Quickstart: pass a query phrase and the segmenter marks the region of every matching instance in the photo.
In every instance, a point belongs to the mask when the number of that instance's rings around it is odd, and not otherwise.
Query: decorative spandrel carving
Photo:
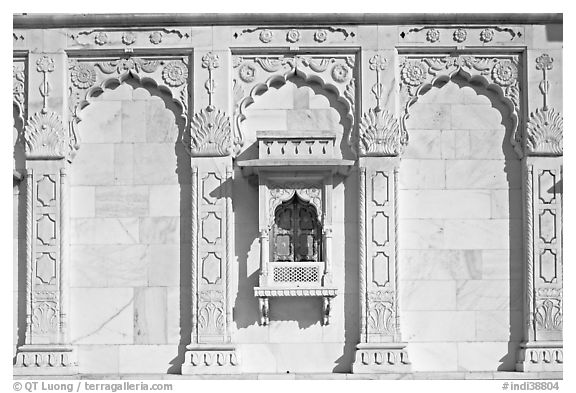
[[[232,133],[229,116],[225,113],[212,107],[207,107],[194,115],[191,121],[190,134],[190,146],[186,146],[192,156],[226,156],[234,153],[234,147],[232,144]]]
[[[521,113],[520,102],[519,55],[508,56],[434,55],[405,55],[400,57],[400,100],[404,111],[400,124],[402,136],[406,130],[406,120],[409,116],[409,109],[417,101],[419,97],[431,88],[435,82],[442,78],[451,78],[456,75],[460,75],[469,80],[474,78],[483,80],[483,85],[496,90],[503,100],[510,108],[510,118],[512,122],[511,142],[519,157],[523,157],[523,136],[518,126]]]
[[[25,114],[26,104],[25,99],[26,101],[26,91],[25,87],[26,79],[26,66],[24,60],[14,60],[13,65],[13,101],[17,106],[19,110],[19,116],[23,123],[26,116]]]
[[[224,333],[224,323],[225,319],[224,302],[224,293],[220,290],[205,290],[198,293],[198,326],[200,334],[211,335],[218,335]]]

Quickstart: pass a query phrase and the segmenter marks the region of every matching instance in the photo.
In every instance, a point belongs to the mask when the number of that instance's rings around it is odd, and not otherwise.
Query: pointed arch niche
[[[234,127],[236,137],[244,141],[243,149],[235,161],[245,176],[258,176],[259,201],[260,265],[259,286],[254,287],[254,295],[259,298],[262,325],[268,325],[269,297],[286,296],[315,296],[323,298],[323,323],[329,325],[330,301],[339,292],[332,279],[332,198],[335,174],[346,175],[354,164],[354,155],[347,142],[354,124],[355,114],[356,78],[355,55],[277,55],[271,56],[233,55]],[[287,203],[294,197],[313,207],[319,227],[319,239],[315,239],[322,251],[314,261],[282,261],[274,259],[276,225],[275,220],[276,209]]]
[[[428,309],[423,299],[431,299],[450,308],[450,298],[455,299],[454,318],[460,326],[460,349],[472,351],[486,336],[482,329],[490,329],[490,337],[494,342],[494,349],[484,355],[498,370],[514,370],[518,344],[522,338],[523,201],[521,160],[523,147],[520,87],[522,79],[520,56],[410,56],[401,57],[399,70],[400,74],[401,125],[408,132],[409,142],[400,164],[399,194],[401,205],[399,220],[401,267],[404,296],[415,289],[427,294],[405,307],[402,316],[404,333],[411,336],[411,346],[416,352],[423,341],[436,339],[417,330],[419,310]],[[499,316],[492,324],[510,327],[499,331],[487,324],[480,327],[470,311],[479,310]],[[430,311],[428,321],[431,326],[447,324]],[[456,369],[467,366],[458,359],[453,359]],[[428,365],[413,363],[415,371]]]
[[[169,325],[182,327],[180,332],[167,334],[163,340],[168,344],[177,344],[190,338],[190,322],[183,322],[190,313],[190,299],[183,295],[179,302],[167,301],[167,293],[179,293],[178,287],[190,285],[190,277],[180,271],[189,256],[189,244],[180,240],[190,238],[191,171],[190,158],[181,141],[186,125],[186,104],[188,72],[183,59],[165,58],[158,60],[135,58],[117,59],[71,59],[70,64],[69,96],[70,128],[80,145],[71,169],[71,270],[73,287],[91,287],[91,292],[73,288],[72,339],[75,344],[86,344],[92,336],[98,337],[98,327],[103,323],[102,316],[78,311],[98,306],[103,308],[111,315],[132,301],[120,287],[134,287],[135,299],[128,309],[130,313],[144,315],[143,310],[148,307],[157,307],[154,312]],[[119,330],[132,332],[135,328],[140,332],[128,341],[116,338],[115,344],[130,343],[151,344],[158,341],[147,330],[148,320],[142,318],[135,321],[119,320]],[[161,299],[157,306],[150,306],[149,297]],[[174,63],[178,64],[179,72],[169,75]],[[100,303],[99,296],[106,296],[114,301]]]

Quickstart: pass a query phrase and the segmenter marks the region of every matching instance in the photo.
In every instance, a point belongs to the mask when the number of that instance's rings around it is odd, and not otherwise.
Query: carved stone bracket
[[[80,111],[89,104],[91,97],[98,93],[102,93],[112,82],[121,83],[132,77],[145,87],[150,85],[169,95],[181,110],[180,115],[186,126],[188,122],[188,113],[189,93],[188,89],[189,79],[188,58],[181,56],[167,56],[148,58],[127,56],[120,58],[107,58],[93,59],[75,58],[69,59],[69,80],[68,84],[69,94],[69,133],[76,142],[76,149],[79,145],[78,124],[81,120]]]
[[[512,124],[511,142],[519,157],[523,156],[523,134],[519,127],[519,120],[521,116],[520,96],[519,55],[485,56],[459,55],[445,55],[432,54],[428,55],[400,55],[400,99],[403,110],[400,125],[402,129],[402,133],[406,132],[406,120],[409,116],[409,109],[418,99],[420,95],[434,85],[437,80],[449,79],[459,74],[469,80],[474,79],[481,80],[483,85],[490,89],[494,89],[509,107]]]
[[[347,116],[353,125],[355,120],[356,80],[357,76],[356,57],[352,55],[277,55],[273,56],[265,55],[233,55],[233,61],[234,129],[235,137],[242,141],[243,137],[241,129],[241,123],[245,118],[243,112],[246,106],[254,102],[254,96],[259,93],[268,89],[271,84],[279,81],[284,82],[290,78],[296,76],[303,78],[308,82],[317,82],[325,89],[335,93],[339,101],[343,102],[348,110]]]

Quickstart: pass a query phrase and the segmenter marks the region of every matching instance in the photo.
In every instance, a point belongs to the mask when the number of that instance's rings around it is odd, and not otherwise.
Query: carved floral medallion
[[[459,28],[460,29],[456,29],[453,34],[453,38],[456,42],[460,43],[464,42],[467,38],[467,32],[465,29]]]
[[[493,29],[487,28],[480,32],[480,40],[485,43],[491,42],[493,39],[495,34]]]
[[[337,64],[333,66],[331,74],[333,79],[336,81],[341,83],[346,81],[347,80],[350,73],[350,71],[348,67],[342,64]]]
[[[256,67],[252,64],[248,63],[244,63],[239,69],[239,75],[242,80],[247,83],[250,83],[254,81],[256,77]]]
[[[315,41],[319,42],[320,43],[325,42],[328,36],[328,34],[327,30],[322,29],[315,31],[314,37]]]
[[[71,68],[70,74],[71,80],[74,86],[81,89],[86,89],[94,85],[96,81],[96,73],[94,67],[91,65],[83,63],[77,63]]]
[[[429,42],[433,43],[438,41],[440,37],[440,33],[439,30],[435,29],[429,29],[426,34],[426,38]]]
[[[106,44],[109,40],[108,35],[104,32],[98,32],[94,37],[94,39],[95,43],[101,46]]]
[[[163,36],[161,32],[157,31],[154,32],[153,32],[149,35],[149,39],[152,44],[157,45],[161,43]]]
[[[260,32],[259,37],[260,41],[264,43],[270,43],[273,37],[273,33],[271,30],[265,29]]]
[[[426,66],[420,62],[408,61],[403,67],[401,71],[401,77],[404,83],[410,86],[416,87],[422,84],[426,80],[427,72]]]
[[[492,70],[492,76],[495,82],[501,86],[509,86],[515,83],[517,79],[518,75],[518,70],[515,64],[508,60],[502,60],[497,62],[494,66]]]
[[[188,76],[188,69],[186,65],[180,61],[172,61],[164,66],[162,73],[163,80],[169,85],[175,87],[183,85],[185,83]]]
[[[288,31],[286,36],[286,40],[291,43],[295,43],[300,40],[300,33],[299,31],[295,29],[292,29]]]
[[[128,31],[129,32],[124,32],[122,36],[122,42],[127,45],[132,45],[136,40],[136,36],[134,32]]]

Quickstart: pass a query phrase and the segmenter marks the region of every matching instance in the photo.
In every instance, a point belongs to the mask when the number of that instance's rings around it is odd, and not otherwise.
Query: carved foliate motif
[[[196,113],[192,119],[190,128],[191,138],[189,149],[190,154],[194,156],[226,156],[233,153],[231,129],[229,116],[225,113],[212,107],[208,107]]]
[[[391,291],[384,290],[380,291],[368,292],[368,325],[369,333],[383,334],[392,336],[396,334],[394,298],[394,293]]]
[[[539,108],[536,111],[531,113],[529,121],[527,125],[526,146],[527,153],[536,155],[540,154],[549,155],[563,155],[563,119],[561,115],[552,108],[546,110]]]
[[[29,119],[25,129],[24,137],[26,154],[28,158],[59,159],[65,157],[75,149],[75,138],[71,138],[69,134],[64,128],[60,116],[53,112],[43,113],[38,111]]]
[[[220,290],[207,290],[199,292],[198,300],[198,326],[201,333],[208,334],[222,334],[224,331],[224,319],[225,315],[224,308],[224,293]]]
[[[25,65],[22,61],[21,63],[14,62],[13,67],[13,100],[18,106],[20,111],[20,115],[22,119],[24,115],[25,95]]]
[[[33,333],[41,335],[47,334],[56,330],[57,326],[57,318],[58,308],[56,302],[48,301],[39,302],[34,305],[32,313],[32,329]]]
[[[360,156],[395,156],[399,154],[407,144],[408,140],[408,135],[405,130],[401,131],[398,123],[395,117],[387,111],[369,109],[368,113],[365,113],[360,123],[359,130],[357,151]]]
[[[562,307],[562,303],[560,299],[548,298],[537,301],[536,307],[535,318],[537,328],[543,330],[562,330],[563,322]]]
[[[96,65],[103,73],[107,74],[129,72],[130,74],[142,72],[148,73],[152,73],[156,71],[160,65],[160,60],[151,60],[135,57],[130,57],[111,61],[97,62]]]

